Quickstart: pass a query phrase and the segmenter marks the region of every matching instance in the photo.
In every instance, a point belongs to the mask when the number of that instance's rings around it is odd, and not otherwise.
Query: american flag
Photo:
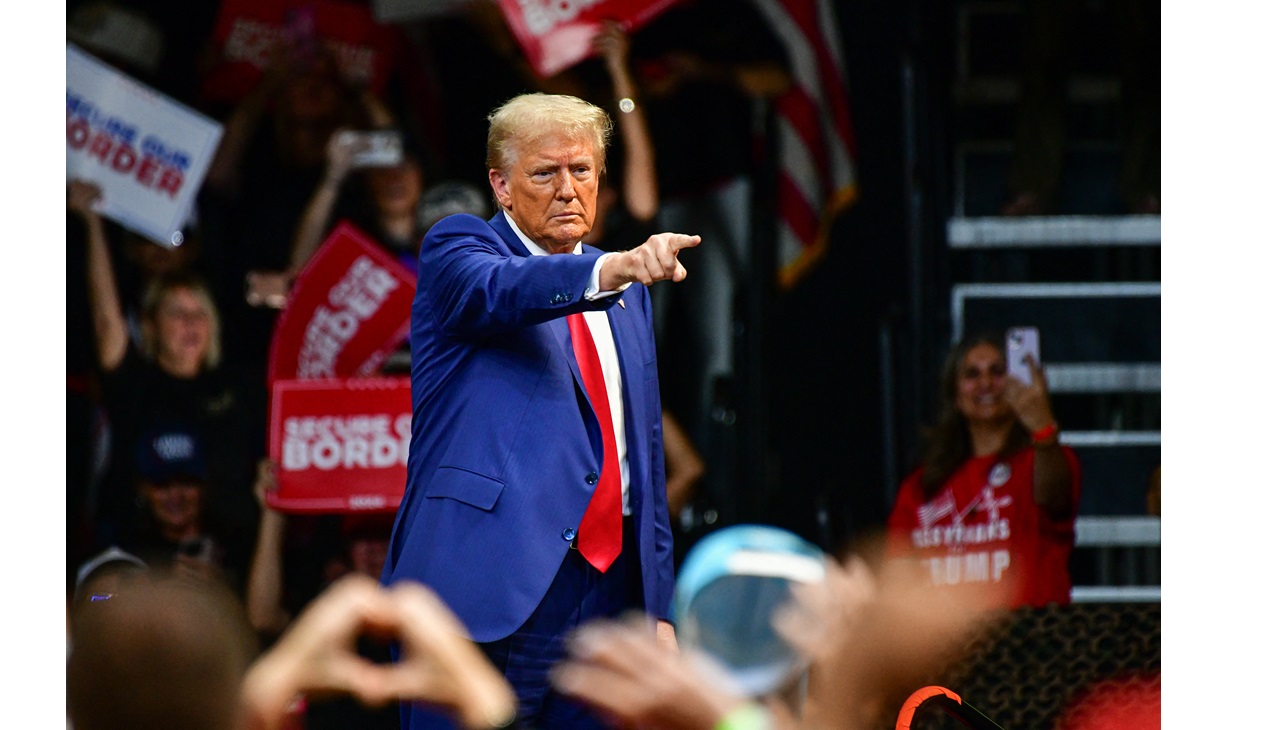
[[[753,0],[764,17],[775,30],[787,50],[794,85],[774,102],[778,117],[778,215],[778,281],[783,290],[792,287],[825,252],[833,218],[854,202],[857,196],[854,143],[839,31],[831,0]]]
[[[942,495],[930,502],[921,506],[917,510],[917,516],[921,527],[928,528],[945,517],[958,514],[953,493],[949,490]]]

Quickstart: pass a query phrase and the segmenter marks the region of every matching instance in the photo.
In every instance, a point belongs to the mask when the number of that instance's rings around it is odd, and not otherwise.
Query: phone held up
[[[1029,385],[1032,381],[1031,369],[1033,365],[1039,366],[1041,362],[1040,355],[1040,338],[1038,328],[1031,326],[1018,326],[1007,329],[1005,339],[1007,371],[1009,376],[1017,379],[1021,382]]]

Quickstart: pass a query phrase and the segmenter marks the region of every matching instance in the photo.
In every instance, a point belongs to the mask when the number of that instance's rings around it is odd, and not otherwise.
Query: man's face
[[[593,228],[599,180],[599,164],[592,139],[579,139],[556,133],[550,133],[515,144],[516,160],[509,170],[490,169],[489,178],[497,200],[507,211],[520,229],[536,244],[551,253],[567,253]]]

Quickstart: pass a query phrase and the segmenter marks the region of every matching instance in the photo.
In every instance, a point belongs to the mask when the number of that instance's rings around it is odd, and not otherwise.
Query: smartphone
[[[392,130],[357,131],[347,130],[339,133],[341,143],[353,149],[352,167],[388,167],[398,165],[403,157],[403,142],[400,132]]]
[[[1041,362],[1040,355],[1040,338],[1038,328],[1031,326],[1018,326],[1007,329],[1005,338],[1007,370],[1008,375],[1028,385],[1032,382],[1031,368],[1033,364],[1038,366]]]

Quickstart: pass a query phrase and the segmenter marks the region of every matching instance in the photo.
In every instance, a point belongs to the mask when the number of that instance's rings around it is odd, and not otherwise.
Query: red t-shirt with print
[[[888,553],[890,557],[917,557],[934,586],[989,584],[994,588],[993,600],[1009,608],[1069,603],[1071,587],[1068,564],[1074,541],[1074,524],[1080,496],[1081,476],[1078,457],[1070,447],[1063,447],[1071,473],[1072,505],[1067,517],[1055,521],[1035,503],[1033,493],[1034,448],[1026,447],[1005,460],[996,455],[970,458],[956,470],[932,499],[925,502],[921,484],[922,468],[918,468],[903,481],[888,521],[889,534]]]

